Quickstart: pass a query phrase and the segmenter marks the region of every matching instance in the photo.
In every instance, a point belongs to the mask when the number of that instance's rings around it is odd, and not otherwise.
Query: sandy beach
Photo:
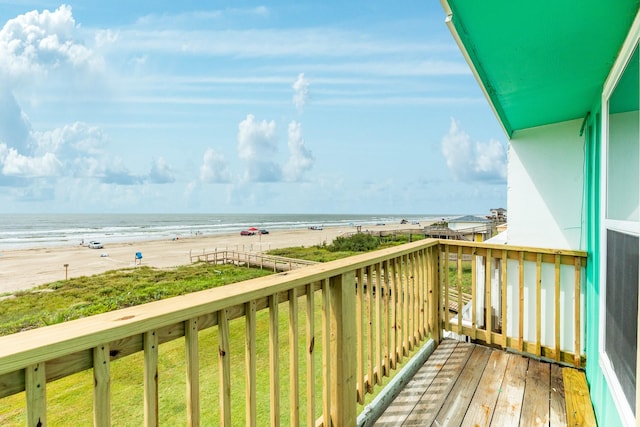
[[[102,249],[91,249],[85,246],[70,246],[4,251],[0,252],[0,294],[24,289],[65,279],[66,269],[64,265],[68,263],[68,278],[88,276],[111,270],[136,267],[135,252],[142,252],[142,264],[158,268],[169,268],[190,263],[190,255],[210,252],[223,249],[257,252],[286,247],[304,246],[306,247],[325,243],[330,244],[337,236],[356,231],[355,227],[326,227],[322,230],[297,229],[285,230],[273,230],[265,235],[241,236],[237,233],[231,234],[193,237],[170,240],[141,241],[129,243],[110,243]],[[372,231],[417,229],[421,230],[424,225],[408,225],[391,224],[366,227]]]

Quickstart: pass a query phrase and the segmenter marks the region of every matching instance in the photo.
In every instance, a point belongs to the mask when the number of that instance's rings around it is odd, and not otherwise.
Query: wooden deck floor
[[[596,425],[584,373],[577,370],[478,345],[445,339],[377,421],[376,426],[559,426]]]

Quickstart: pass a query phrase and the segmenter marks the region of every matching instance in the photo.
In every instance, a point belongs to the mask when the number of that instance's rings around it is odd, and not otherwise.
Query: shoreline
[[[238,233],[192,236],[176,239],[150,240],[105,244],[104,249],[91,249],[85,246],[58,246],[7,250],[0,252],[0,294],[10,293],[65,279],[65,274],[69,278],[94,275],[117,269],[132,268],[136,266],[135,252],[142,252],[142,265],[158,268],[170,268],[190,264],[190,254],[213,252],[217,249],[229,249],[246,252],[259,252],[288,247],[321,245],[324,241],[328,245],[338,236],[356,231],[356,227],[336,226],[316,230],[296,228],[275,230],[265,235],[242,236]],[[405,224],[388,224],[364,227],[368,231],[422,230],[425,225]]]

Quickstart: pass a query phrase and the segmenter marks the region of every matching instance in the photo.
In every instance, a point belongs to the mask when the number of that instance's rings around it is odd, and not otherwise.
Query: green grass
[[[326,247],[316,246],[311,247],[295,247],[279,249],[274,249],[267,252],[268,254],[272,255],[318,262],[327,262],[358,254],[359,252],[342,251],[338,252],[331,252]]]
[[[32,289],[15,293],[15,297],[0,301],[0,335],[5,335],[123,308],[241,281],[272,274],[266,270],[239,268],[227,265],[215,265],[204,263],[199,263],[168,270],[160,270],[147,267],[111,271],[89,277],[85,276],[64,281],[55,282]]]
[[[471,294],[472,290],[471,263],[471,261],[462,261],[462,289],[463,293]],[[456,262],[449,262],[448,281],[450,288],[457,290],[458,282],[458,270]]]
[[[90,425],[92,421],[92,371],[88,370],[47,384],[47,394],[48,424],[53,425]],[[186,419],[185,366],[184,338],[180,338],[160,346],[159,373],[160,425],[183,425]],[[139,426],[143,417],[143,354],[140,352],[115,361],[111,365],[112,402],[113,426]],[[202,425],[219,425],[218,382],[218,341],[217,326],[200,332],[199,351]],[[245,334],[244,317],[232,321],[230,325],[232,396],[232,418],[234,427],[245,425],[245,378],[244,345]],[[258,356],[257,367],[257,425],[269,425],[269,335],[268,309],[257,313],[256,347]],[[279,305],[280,397],[282,425],[289,425],[289,351],[288,324],[289,306],[286,302]],[[315,339],[314,352],[315,374],[313,379],[317,391],[315,403],[315,418],[320,417],[322,408],[322,365],[323,343],[321,337],[321,318],[322,314],[320,298],[316,298],[314,310]],[[298,347],[300,368],[300,416],[304,423],[307,402],[305,393],[306,387],[305,297],[299,297]],[[5,426],[25,425],[24,392],[4,399],[0,413],[0,425]],[[385,378],[383,384],[376,386],[374,392],[378,393],[392,378]],[[367,396],[367,404],[376,396],[371,394]],[[405,363],[410,359],[405,357]]]
[[[362,253],[362,251],[330,251],[326,245],[322,246],[317,245],[309,247],[294,247],[270,250],[265,253],[273,255],[319,262],[327,262],[355,255]],[[377,250],[400,245],[410,241],[415,241],[424,239],[423,235],[418,234],[410,236],[401,234],[396,236],[386,236],[380,239],[381,243]]]

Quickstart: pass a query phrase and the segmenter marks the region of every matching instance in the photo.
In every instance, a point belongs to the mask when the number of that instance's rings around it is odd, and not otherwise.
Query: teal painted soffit
[[[489,100],[508,135],[517,130],[585,117],[593,103],[600,95],[604,83],[639,8],[640,0],[617,0],[613,1],[591,0],[542,0],[525,2],[509,0],[441,0],[447,13],[449,24],[467,56]]]

